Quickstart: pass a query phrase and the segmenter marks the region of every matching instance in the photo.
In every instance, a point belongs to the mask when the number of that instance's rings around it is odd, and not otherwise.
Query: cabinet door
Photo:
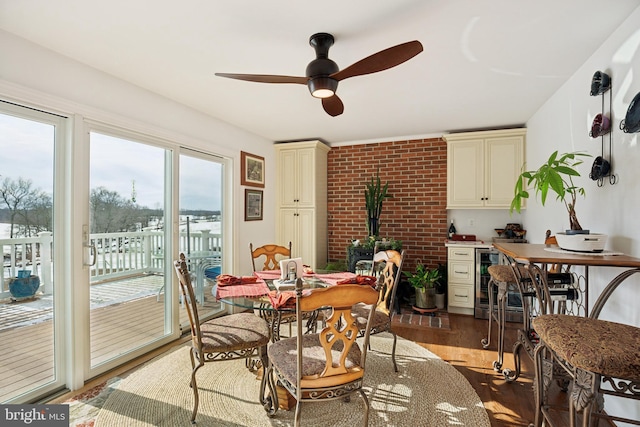
[[[473,140],[450,142],[448,146],[447,162],[448,166],[447,208],[464,207],[480,207],[484,206],[484,194],[483,190],[484,184],[484,148],[484,144],[482,138]]]
[[[296,193],[299,207],[313,207],[315,204],[315,187],[316,181],[315,154],[315,150],[311,148],[297,150],[297,160],[296,165],[298,169],[295,178],[297,186]]]
[[[296,174],[298,169],[296,150],[281,150],[279,153],[278,163],[279,185],[278,203],[283,207],[293,207],[297,206],[297,201],[298,195]]]
[[[292,242],[292,255],[294,258],[299,251],[298,245],[296,240],[298,235],[298,218],[296,214],[298,212],[293,208],[280,208],[278,214],[278,244],[284,245],[288,245],[288,242]]]
[[[298,249],[293,251],[300,257],[301,257],[304,263],[315,269],[320,269],[325,267],[324,265],[320,266],[316,265],[316,248],[315,217],[313,209],[298,209],[297,214],[298,230],[296,242]]]
[[[485,181],[485,206],[490,207],[509,207],[513,198],[516,180],[520,173],[523,162],[523,137],[519,136],[487,139],[485,143],[485,168],[486,172]]]

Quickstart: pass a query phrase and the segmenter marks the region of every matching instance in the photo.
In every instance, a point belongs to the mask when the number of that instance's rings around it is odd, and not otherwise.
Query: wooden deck
[[[138,277],[92,286],[90,323],[91,337],[91,359],[92,367],[144,344],[164,336],[164,294],[157,295],[163,283],[163,276],[152,275]],[[12,303],[0,303],[0,402],[4,402],[38,386],[52,381],[54,376],[53,310],[50,298],[45,296],[37,300]],[[220,306],[211,295],[209,283],[205,287],[205,309],[213,309]],[[185,310],[180,309],[181,325],[188,322]]]

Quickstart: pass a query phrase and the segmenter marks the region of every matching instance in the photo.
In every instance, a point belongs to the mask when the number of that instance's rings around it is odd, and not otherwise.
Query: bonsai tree
[[[583,163],[582,157],[592,157],[588,154],[579,152],[566,153],[559,155],[556,150],[539,169],[522,172],[517,181],[514,190],[515,194],[510,207],[510,212],[516,211],[520,213],[523,199],[529,198],[529,194],[525,187],[534,188],[536,192],[540,194],[542,204],[544,207],[549,190],[555,192],[558,200],[563,202],[569,215],[570,230],[583,230],[576,216],[575,207],[578,193],[584,197],[585,191],[583,187],[577,187],[573,181],[574,176],[579,178],[580,174],[575,168]]]
[[[377,236],[379,228],[379,220],[382,209],[383,200],[387,197],[388,182],[383,185],[382,186],[378,168],[375,178],[371,177],[370,181],[366,183],[364,195],[365,195],[365,204],[367,212],[366,225],[370,236]]]

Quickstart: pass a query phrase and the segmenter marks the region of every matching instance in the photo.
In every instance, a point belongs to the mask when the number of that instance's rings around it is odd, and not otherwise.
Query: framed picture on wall
[[[263,191],[261,190],[245,189],[245,221],[263,220]]]
[[[241,151],[241,184],[243,185],[264,188],[265,184],[265,162],[263,157]]]

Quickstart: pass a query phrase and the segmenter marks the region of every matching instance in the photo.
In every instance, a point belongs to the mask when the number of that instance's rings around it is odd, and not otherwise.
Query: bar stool
[[[536,415],[535,426],[540,427],[543,421],[549,422],[550,407],[546,401],[546,393],[551,380],[553,360],[557,361],[572,378],[573,384],[569,400],[570,427],[578,425],[576,420],[578,411],[583,413],[582,426],[597,425],[591,423],[591,418],[602,418],[639,425],[640,420],[632,420],[602,413],[604,394],[620,396],[635,399],[639,399],[640,372],[640,328],[628,325],[596,319],[561,314],[541,315],[533,320],[533,325],[540,338],[540,343],[535,349],[536,383]],[[604,390],[602,385],[609,383],[608,389]],[[545,358],[545,348],[548,354]]]
[[[582,411],[582,426],[598,425],[593,422],[601,418],[640,426],[640,420],[604,413],[604,395],[640,400],[640,328],[630,325],[597,319],[604,304],[618,285],[632,274],[640,272],[640,269],[634,269],[620,274],[607,286],[598,299],[589,317],[574,316],[563,314],[545,314],[537,317],[531,322],[541,340],[534,350],[535,372],[535,381],[534,386],[536,406],[535,427],[546,425],[553,426],[550,415],[550,410],[556,407],[549,404],[546,398],[546,394],[554,376],[565,373],[569,375],[572,381],[572,386],[569,398],[569,419],[571,427],[577,426],[577,414]],[[560,373],[554,368],[560,366]]]
[[[527,274],[523,267],[517,266],[519,278],[514,272],[514,267],[507,265],[492,265],[487,268],[490,275],[490,280],[488,283],[489,313],[487,338],[482,339],[481,343],[486,350],[491,344],[492,323],[495,319],[497,325],[498,359],[493,362],[493,369],[498,372],[502,372],[502,366],[504,358],[504,334],[506,318],[506,311],[507,295],[508,291],[519,291],[518,282],[522,280],[526,280]],[[498,297],[494,303],[494,295]]]

